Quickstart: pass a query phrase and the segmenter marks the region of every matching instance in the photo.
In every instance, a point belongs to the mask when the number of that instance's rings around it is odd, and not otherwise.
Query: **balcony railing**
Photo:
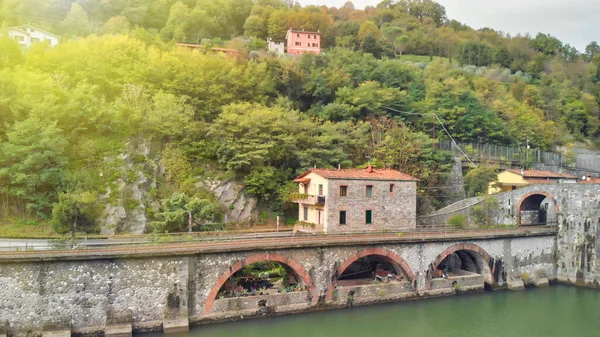
[[[325,203],[325,196],[320,196],[304,194],[293,194],[290,198],[292,202],[308,205],[324,205]]]

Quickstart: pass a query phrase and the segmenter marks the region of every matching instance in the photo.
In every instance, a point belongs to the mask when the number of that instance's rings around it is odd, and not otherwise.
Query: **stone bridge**
[[[544,184],[530,186],[507,192],[489,196],[498,200],[499,209],[493,212],[493,223],[509,225],[549,224],[581,223],[586,220],[596,223],[600,220],[600,184]],[[418,221],[419,225],[446,224],[449,218],[459,213],[464,215],[468,218],[472,217],[474,207],[484,204],[486,197],[475,197],[459,201],[454,204],[428,215],[419,217]]]
[[[349,238],[324,242],[311,237],[294,244],[285,243],[233,249],[206,245],[206,249],[192,246],[169,250],[88,253],[68,252],[38,256],[26,253],[0,257],[0,320],[8,321],[9,333],[52,331],[61,330],[65,333],[119,335],[140,331],[163,330],[167,332],[186,330],[190,324],[200,324],[265,315],[271,315],[381,302],[432,297],[493,288],[522,288],[524,284],[546,284],[557,277],[556,232],[549,228],[481,232],[476,235],[467,232],[456,235],[394,235],[383,239],[353,240]],[[292,291],[257,291],[255,295],[224,296],[230,278],[250,263],[273,261],[280,263],[297,286]],[[384,268],[383,281],[377,281],[371,275],[361,278],[353,277],[369,264]]]

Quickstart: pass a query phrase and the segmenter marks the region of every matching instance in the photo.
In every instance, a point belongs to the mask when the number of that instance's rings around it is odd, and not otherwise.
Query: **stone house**
[[[498,181],[490,183],[488,187],[488,194],[494,194],[513,190],[531,185],[542,184],[577,183],[577,177],[571,175],[541,170],[526,170],[512,169],[510,170],[506,170],[498,174]]]
[[[281,55],[285,54],[285,42],[281,41],[275,41],[270,38],[267,38],[268,50],[269,52],[273,52],[278,54]]]
[[[321,36],[320,32],[312,32],[300,30],[292,30],[291,28],[286,32],[287,49],[287,53],[293,55],[298,55],[308,53],[320,54],[321,50]]]
[[[27,48],[31,47],[32,44],[37,43],[46,43],[51,46],[56,46],[59,41],[59,36],[48,32],[28,24],[27,25],[17,26],[8,28],[8,34],[10,38],[18,42],[22,47]]]
[[[344,232],[392,231],[416,228],[416,183],[418,179],[398,171],[389,169],[375,169],[370,166],[366,169],[311,169],[296,178],[294,182],[299,183],[299,193],[293,197],[294,202],[299,203],[298,224],[297,229],[308,230],[327,233]]]

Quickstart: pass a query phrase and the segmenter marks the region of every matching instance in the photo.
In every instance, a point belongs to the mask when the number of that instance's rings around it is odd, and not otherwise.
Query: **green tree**
[[[111,18],[104,24],[103,31],[104,33],[113,34],[124,34],[128,33],[131,27],[129,20],[124,16],[116,16]]]
[[[185,42],[187,36],[189,24],[190,10],[183,2],[177,0],[171,7],[169,11],[169,15],[164,27],[160,32],[161,37],[166,40],[174,40],[178,42]]]
[[[367,21],[363,22],[360,27],[358,31],[357,36],[358,41],[362,44],[364,39],[370,34],[372,39],[377,40],[381,35],[381,33],[379,29],[375,23],[367,20]]]
[[[65,30],[68,34],[73,35],[84,35],[89,32],[89,28],[90,22],[89,17],[86,11],[79,4],[75,2],[71,4],[71,8],[66,18],[62,23]]]
[[[196,197],[190,197],[181,193],[174,193],[170,198],[162,201],[162,211],[154,215],[158,221],[153,222],[152,226],[155,232],[167,232],[169,233],[182,231],[186,228],[190,233],[195,224],[201,226],[207,221],[214,220],[219,214],[218,206],[213,200]]]
[[[368,32],[364,38],[362,40],[360,44],[360,49],[364,52],[372,54],[374,57],[379,58],[381,54],[381,47],[378,41],[373,35],[371,32]]]
[[[593,41],[587,45],[585,49],[585,52],[584,57],[587,62],[592,62],[592,61],[596,55],[600,54],[600,45],[595,41]]]
[[[468,197],[472,197],[487,194],[490,186],[497,182],[498,178],[498,169],[497,165],[481,164],[478,167],[470,169],[468,173],[466,174],[464,179],[466,192]]]
[[[60,185],[61,177],[63,171],[68,162],[66,154],[67,142],[63,135],[63,131],[57,126],[56,122],[46,122],[36,118],[31,118],[13,124],[7,132],[5,141],[0,141],[0,180],[3,192],[23,201],[26,210],[40,217],[45,217],[58,197],[57,191]]]
[[[79,192],[62,193],[59,195],[58,202],[54,204],[52,211],[52,217],[51,222],[55,231],[60,234],[71,232],[71,237],[72,245],[74,245],[77,231],[82,231],[86,233],[93,233],[98,231],[98,227],[97,220],[100,214],[100,209],[97,203],[98,197],[95,193],[77,191]]]

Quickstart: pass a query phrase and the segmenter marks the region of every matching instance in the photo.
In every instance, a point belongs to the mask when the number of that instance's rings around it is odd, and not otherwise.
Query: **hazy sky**
[[[530,33],[533,37],[539,32],[548,33],[558,38],[565,43],[568,43],[583,51],[588,43],[594,40],[600,42],[600,0],[436,0],[445,7],[448,17],[463,22],[476,29],[484,27],[488,27],[515,35],[519,33]],[[299,0],[304,5],[309,4],[335,6],[339,7],[344,4],[346,0]],[[354,0],[353,2],[357,8],[363,8],[368,5],[376,5],[379,0]]]

